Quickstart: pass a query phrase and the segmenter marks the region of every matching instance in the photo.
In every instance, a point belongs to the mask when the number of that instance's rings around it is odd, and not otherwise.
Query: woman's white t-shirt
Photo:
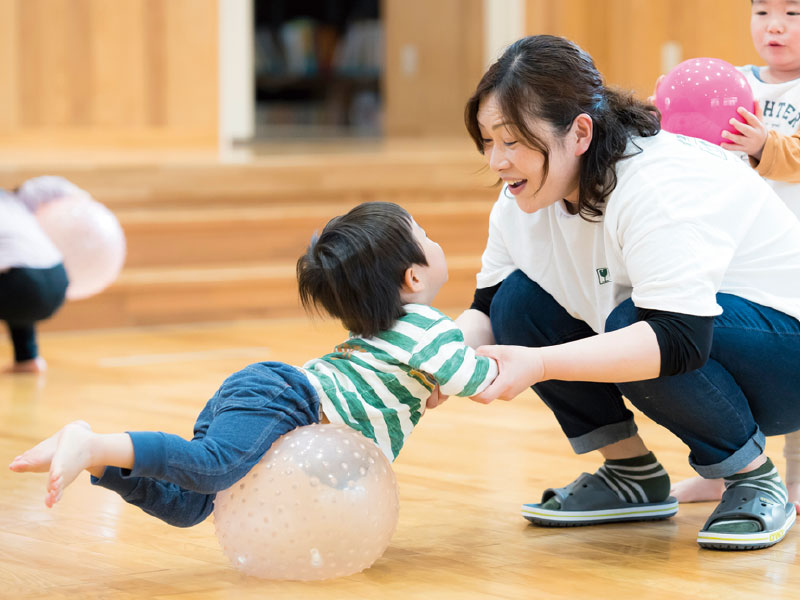
[[[711,317],[723,312],[715,297],[717,292],[730,293],[800,318],[800,222],[761,177],[735,155],[707,142],[661,131],[657,136],[633,140],[643,151],[616,164],[617,184],[604,207],[604,215],[595,223],[565,212],[562,201],[528,215],[518,208],[514,199],[501,193],[490,215],[489,238],[477,279],[478,288],[494,286],[518,268],[555,298],[572,316],[585,322],[597,333],[604,331],[606,317],[620,303],[630,297],[637,307]]]
[[[61,254],[47,235],[41,228],[35,216],[14,196],[0,189],[0,273],[16,267],[41,268],[49,268],[59,264],[62,260]]]

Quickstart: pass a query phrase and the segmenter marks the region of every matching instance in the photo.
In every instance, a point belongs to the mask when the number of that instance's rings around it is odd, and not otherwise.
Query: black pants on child
[[[59,264],[53,267],[44,269],[32,268],[13,268],[0,274],[0,320],[6,321],[13,345],[15,361],[20,362],[34,359],[39,355],[36,341],[35,322],[51,317],[64,302],[68,281],[63,264]]]

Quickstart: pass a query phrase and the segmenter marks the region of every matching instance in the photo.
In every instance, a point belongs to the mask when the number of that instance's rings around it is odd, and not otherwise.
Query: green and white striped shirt
[[[406,438],[425,411],[425,402],[438,382],[442,394],[468,396],[482,392],[498,374],[496,362],[489,357],[480,357],[464,342],[463,333],[450,318],[430,306],[418,304],[408,304],[403,307],[406,312],[391,328],[371,338],[351,337],[333,352],[321,358],[309,361],[301,368],[319,395],[322,411],[330,422],[345,424],[374,440],[391,461],[396,458]]]

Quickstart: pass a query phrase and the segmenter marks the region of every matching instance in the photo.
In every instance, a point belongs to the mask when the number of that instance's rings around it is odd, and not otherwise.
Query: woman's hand
[[[729,121],[739,133],[739,135],[726,131],[722,131],[722,137],[729,141],[720,144],[721,147],[727,150],[744,152],[759,162],[768,136],[768,130],[762,121],[763,117],[760,105],[756,101],[755,106],[756,114],[751,113],[743,107],[738,107],[737,112],[746,120],[746,124],[733,118]]]
[[[491,384],[481,393],[470,398],[475,401],[487,404],[497,398],[504,400],[510,400],[532,385],[544,379],[544,365],[540,349],[520,346],[482,346],[476,350],[478,355],[491,357],[498,362],[499,374]]]

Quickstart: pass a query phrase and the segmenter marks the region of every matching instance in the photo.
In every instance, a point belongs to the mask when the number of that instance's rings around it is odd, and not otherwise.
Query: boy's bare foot
[[[37,357],[31,360],[15,362],[4,370],[5,373],[30,374],[44,373],[47,369],[47,362],[41,357]]]
[[[719,501],[724,491],[724,483],[722,479],[707,479],[697,476],[674,483],[670,491],[670,495],[674,496],[679,502],[687,503],[692,502]]]
[[[83,470],[92,466],[91,440],[96,434],[86,427],[75,423],[64,426],[58,438],[56,448],[51,460],[45,500],[45,504],[50,507],[60,500],[66,487],[72,483]]]
[[[46,472],[50,470],[51,461],[56,450],[58,442],[66,427],[64,427],[53,435],[13,459],[9,466],[12,471],[20,473],[25,472]],[[68,426],[72,425],[82,427],[87,430],[91,431],[90,425],[85,421],[80,420],[70,423]]]

